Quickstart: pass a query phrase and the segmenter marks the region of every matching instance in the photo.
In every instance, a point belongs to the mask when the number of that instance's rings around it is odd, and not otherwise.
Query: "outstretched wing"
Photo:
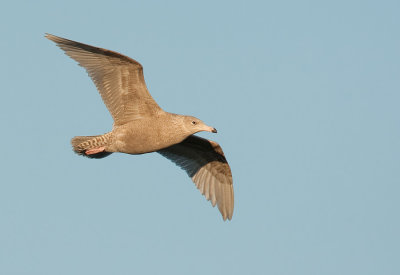
[[[233,214],[234,202],[233,184],[231,171],[221,148],[218,143],[192,135],[182,142],[158,151],[160,154],[169,159],[186,171],[202,194],[206,197],[207,200],[211,200],[213,207],[217,204],[224,220],[228,219],[231,220]]]
[[[59,37],[50,34],[46,34],[46,38],[56,43],[69,56],[85,68],[98,90],[105,104],[112,116],[116,125],[121,125],[133,120],[154,114],[161,110],[148,91],[145,82],[143,74],[143,69],[140,63],[128,57],[112,51],[84,44]]]

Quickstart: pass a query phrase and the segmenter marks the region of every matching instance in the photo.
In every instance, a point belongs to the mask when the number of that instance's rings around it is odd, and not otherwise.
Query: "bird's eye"
[[[198,123],[196,121],[192,121],[191,123],[192,125],[196,125]]]

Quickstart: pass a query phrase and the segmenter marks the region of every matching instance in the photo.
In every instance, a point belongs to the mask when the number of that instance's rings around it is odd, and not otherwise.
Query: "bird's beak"
[[[212,127],[208,127],[207,131],[214,133],[217,133],[217,130],[216,129]]]
[[[202,131],[209,131],[207,132],[217,133],[217,130],[214,128],[206,125],[205,129]]]

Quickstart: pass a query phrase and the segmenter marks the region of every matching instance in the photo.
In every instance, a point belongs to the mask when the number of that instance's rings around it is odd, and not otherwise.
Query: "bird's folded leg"
[[[87,155],[90,155],[100,153],[105,151],[105,147],[100,147],[98,148],[90,149],[85,151],[86,156]]]

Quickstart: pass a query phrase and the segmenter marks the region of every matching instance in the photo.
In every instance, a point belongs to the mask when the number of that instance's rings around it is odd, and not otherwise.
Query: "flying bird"
[[[193,134],[202,131],[217,133],[216,129],[207,125],[199,119],[192,116],[182,115],[167,112],[160,108],[148,91],[145,83],[142,65],[133,59],[116,52],[88,45],[52,35],[46,34],[46,38],[54,42],[70,57],[76,61],[85,69],[97,88],[114,121],[112,131],[102,135],[90,136],[77,136],[70,140],[75,153],[91,158],[103,158],[113,153],[119,152],[133,155],[156,152],[167,158],[186,171],[189,176],[206,199],[211,201],[212,206],[218,205],[220,211],[224,220],[232,218],[234,205],[233,181],[230,167],[219,144],[213,141],[199,137]]]

